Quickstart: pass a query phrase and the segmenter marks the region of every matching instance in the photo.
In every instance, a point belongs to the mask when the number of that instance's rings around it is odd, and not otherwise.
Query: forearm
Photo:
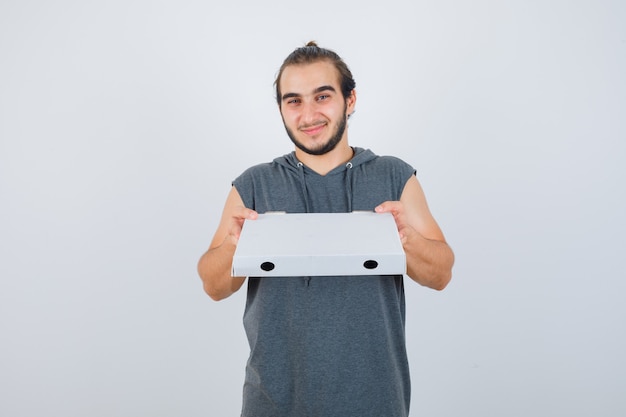
[[[420,284],[433,289],[439,290],[443,290],[447,285],[451,279],[452,273],[452,267],[454,263],[454,256],[453,252],[446,242],[437,240],[431,240],[425,238],[416,232],[404,241],[403,244],[407,260],[407,275]]]
[[[218,301],[228,297],[238,290],[244,283],[245,277],[231,277],[232,261],[236,246],[228,237],[220,246],[209,249],[200,259],[198,265],[198,272],[203,282],[203,286],[205,291],[213,300]]]

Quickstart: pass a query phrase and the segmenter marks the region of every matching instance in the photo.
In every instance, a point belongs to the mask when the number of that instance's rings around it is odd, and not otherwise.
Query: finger
[[[255,210],[249,209],[246,208],[246,212],[245,219],[248,220],[254,220],[258,218],[258,214]]]
[[[400,207],[400,202],[396,201],[386,201],[378,205],[375,209],[375,211],[379,213],[388,212],[395,212],[399,211]]]
[[[232,216],[233,220],[230,230],[230,235],[233,237],[235,241],[238,241],[244,224],[246,220],[256,220],[258,217],[258,213],[254,210],[250,209],[240,206],[235,211]]]
[[[239,220],[244,220],[248,219],[253,220],[257,218],[258,217],[258,213],[254,210],[242,206],[238,206],[235,210],[232,216]]]

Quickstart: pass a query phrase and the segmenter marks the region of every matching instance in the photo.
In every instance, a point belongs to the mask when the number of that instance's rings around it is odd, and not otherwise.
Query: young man
[[[247,277],[230,277],[233,256],[244,220],[254,220],[259,212],[282,211],[293,213],[372,211],[393,213],[407,259],[407,275],[421,285],[440,290],[449,283],[454,257],[429,209],[413,168],[397,158],[377,156],[370,151],[348,145],[347,119],[354,111],[356,102],[355,81],[340,56],[311,42],[289,55],[281,67],[275,83],[278,105],[288,135],[296,147],[294,152],[248,169],[235,180],[226,202],[220,223],[208,250],[200,259],[198,268],[206,293],[215,300],[223,299],[240,289]],[[331,277],[249,278],[244,324],[251,350],[244,384],[242,417],[304,416],[408,417],[410,397],[410,378],[405,343],[405,304],[403,276],[342,276]]]

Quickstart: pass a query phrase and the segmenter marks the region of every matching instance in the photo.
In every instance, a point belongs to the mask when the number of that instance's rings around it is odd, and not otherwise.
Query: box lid
[[[315,276],[366,275],[397,275],[406,273],[406,259],[393,217],[390,213],[360,212],[351,213],[318,213],[296,214],[276,213],[260,214],[257,219],[245,221],[233,259],[232,276]]]

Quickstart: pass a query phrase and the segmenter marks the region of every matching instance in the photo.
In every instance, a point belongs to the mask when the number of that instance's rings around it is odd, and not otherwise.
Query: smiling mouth
[[[321,123],[319,123],[311,125],[300,127],[299,130],[304,133],[310,136],[312,136],[318,134],[326,125],[325,121]]]

